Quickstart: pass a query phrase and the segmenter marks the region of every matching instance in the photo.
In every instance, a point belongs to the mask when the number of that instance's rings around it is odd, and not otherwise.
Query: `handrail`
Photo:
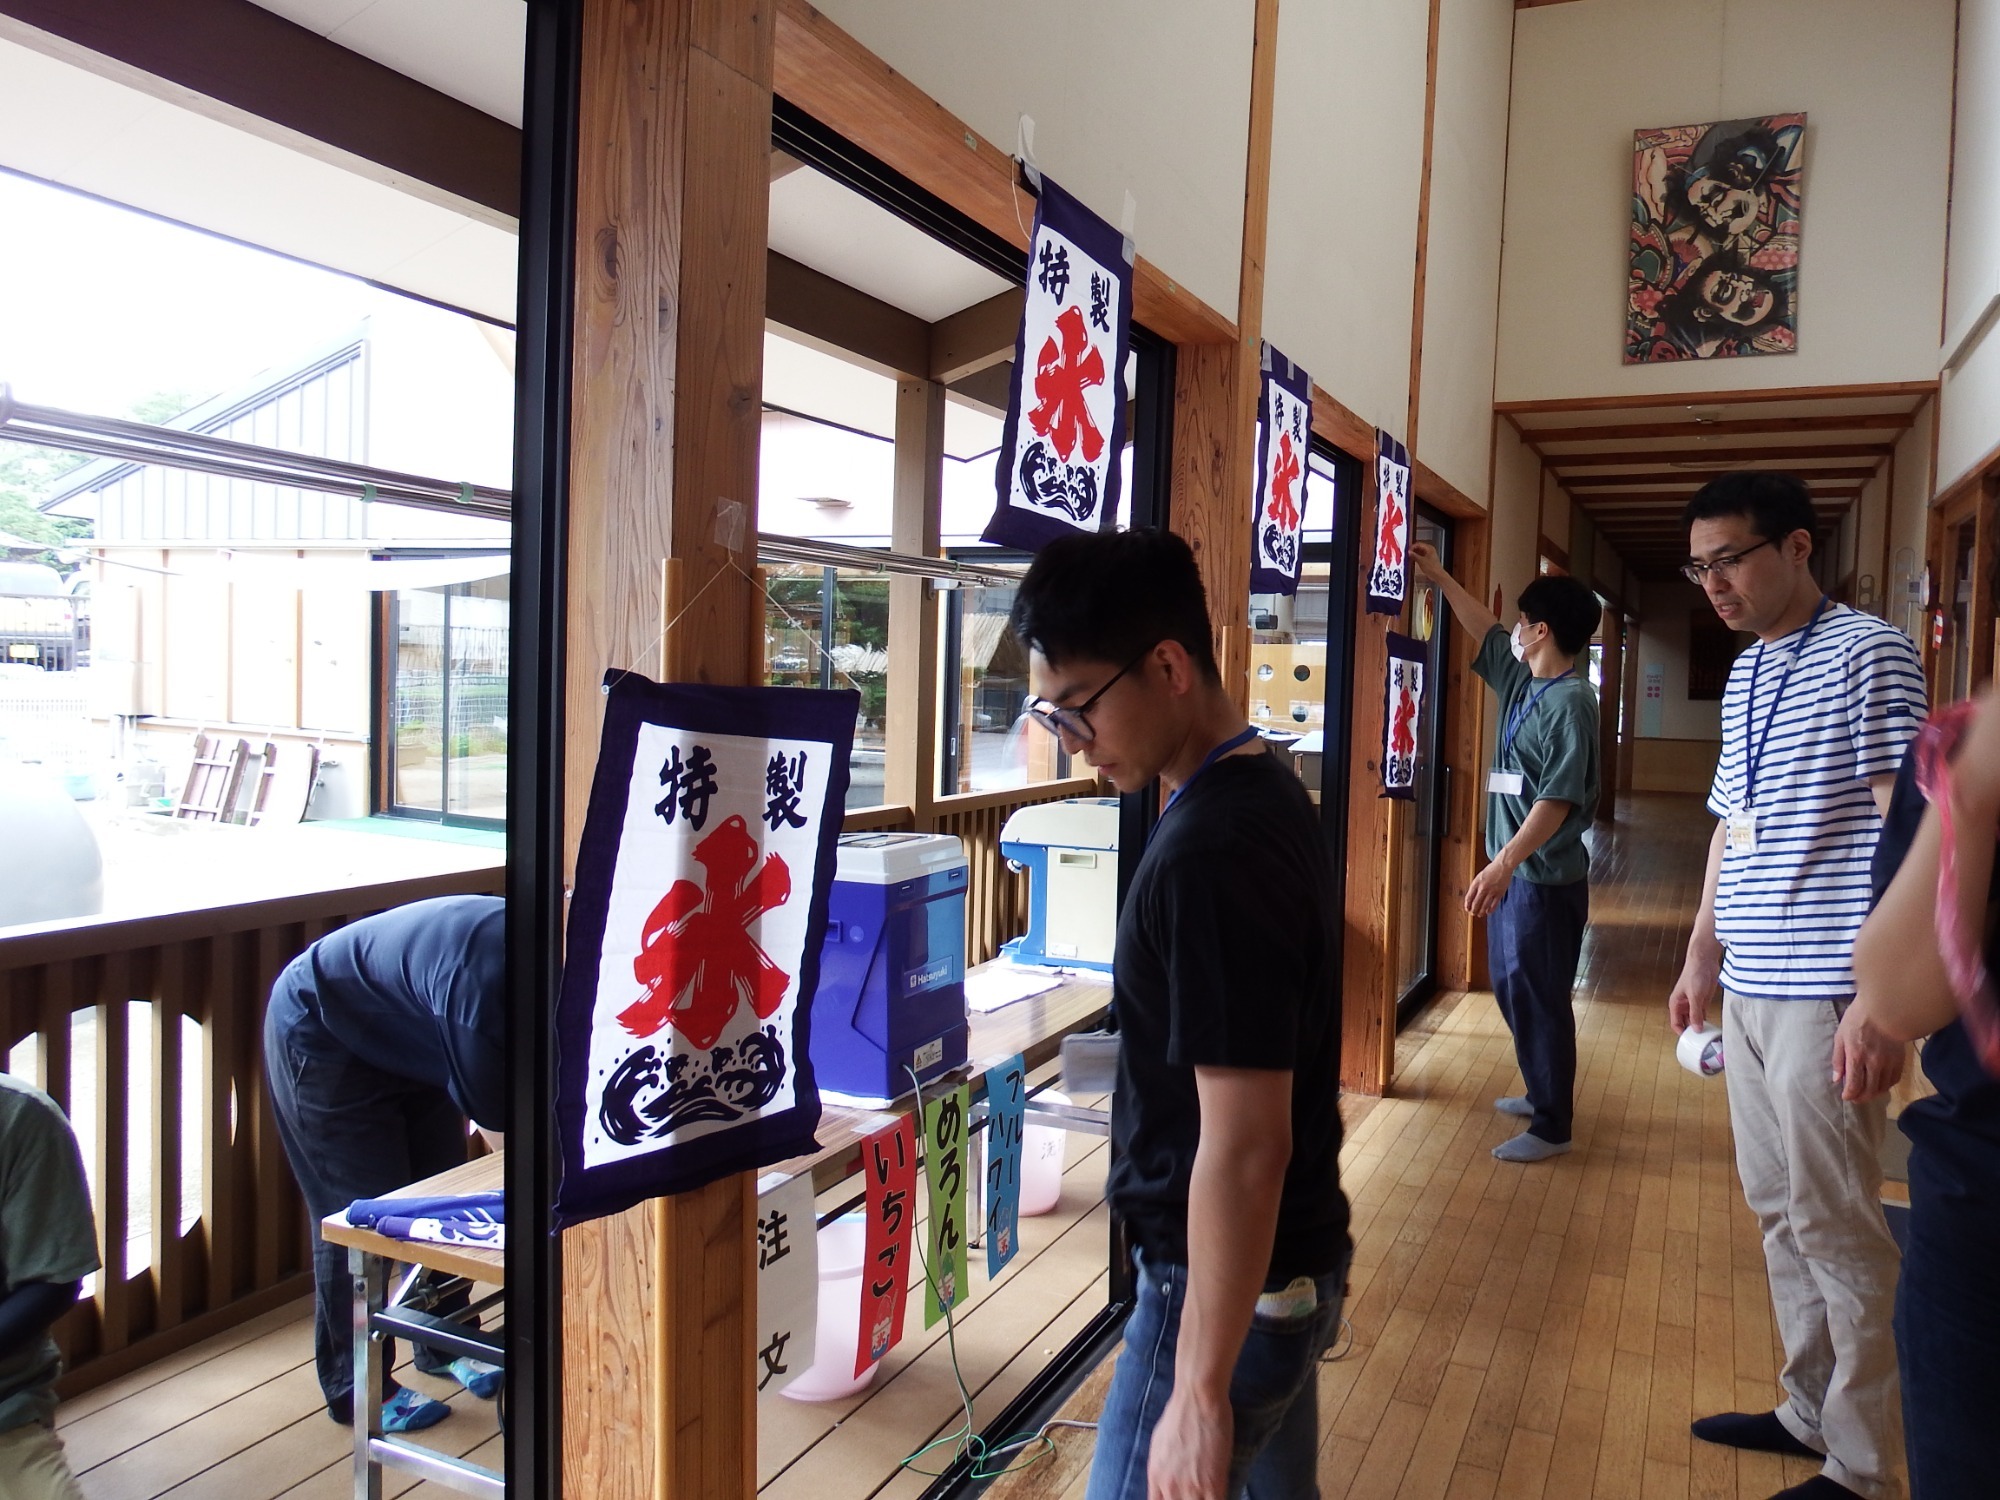
[[[952,794],[938,798],[931,806],[938,817],[1003,808],[1026,806],[1048,801],[1095,794],[1099,784],[1095,776],[1069,778],[990,791]]]
[[[167,913],[130,917],[81,917],[0,929],[0,972],[48,963],[76,961],[116,950],[150,947],[334,917],[355,911],[357,897],[366,896],[371,909],[377,910],[439,896],[491,890],[498,865],[390,881],[355,881],[317,891],[243,902],[226,902]]]

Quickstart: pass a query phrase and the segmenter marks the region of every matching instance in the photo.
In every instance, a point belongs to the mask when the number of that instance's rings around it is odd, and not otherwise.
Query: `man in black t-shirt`
[[[1315,1370],[1338,1321],[1350,1255],[1348,1204],[1339,1186],[1337,947],[1331,873],[1316,809],[1294,775],[1263,747],[1217,673],[1203,588],[1187,543],[1165,532],[1138,531],[1069,536],[1044,547],[1022,583],[1010,623],[1030,653],[1031,716],[1125,793],[1159,782],[1166,799],[1119,916],[1113,1002],[1122,1035],[1108,1198],[1137,1242],[1138,1293],[1098,1432],[1088,1500],[1143,1500],[1149,1492],[1211,1500],[1313,1496],[1318,1442]]]
[[[316,1289],[315,1348],[317,1371],[329,1414],[343,1424],[352,1420],[352,1289],[345,1248],[322,1241],[319,1221],[360,1199],[386,1196],[466,1161],[468,1117],[498,1146],[505,1119],[504,901],[487,895],[420,901],[350,923],[313,943],[280,973],[267,1007],[264,1037],[266,1067],[279,1134],[310,1215]],[[382,1422],[389,1432],[420,1430],[448,1416],[449,1406],[390,1383]],[[415,1363],[426,1373],[451,1376],[482,1397],[497,1394],[502,1378],[497,1368],[467,1359],[452,1360],[419,1344]]]

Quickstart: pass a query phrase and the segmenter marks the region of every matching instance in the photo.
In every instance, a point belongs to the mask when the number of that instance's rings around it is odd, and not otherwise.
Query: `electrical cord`
[[[988,1480],[1028,1470],[1057,1452],[1049,1433],[1058,1428],[1094,1430],[1098,1424],[1053,1418],[1035,1431],[990,1444],[977,1432],[973,1398],[966,1384],[956,1347],[954,1306],[941,1295],[926,1254],[913,1227],[912,1240],[927,1287],[936,1295],[944,1315],[948,1353],[963,1415],[957,1426],[902,1458],[898,1467],[928,1478],[939,1478],[959,1462],[969,1462],[967,1478]],[[922,1085],[913,1067],[903,1069],[911,1077],[916,1098],[916,1119],[921,1133],[924,1108]],[[935,1470],[920,1467],[920,1461],[949,1445],[951,1452],[944,1468]],[[1032,1446],[1036,1451],[1023,1462],[1016,1462],[1004,1456]]]

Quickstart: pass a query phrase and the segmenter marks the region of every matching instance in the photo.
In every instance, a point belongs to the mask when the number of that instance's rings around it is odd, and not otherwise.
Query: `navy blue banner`
[[[1263,346],[1253,512],[1250,593],[1295,595],[1299,583],[1312,418],[1310,376],[1267,343]]]
[[[1428,647],[1423,642],[1391,631],[1387,636],[1384,737],[1381,771],[1384,796],[1414,801],[1421,743],[1421,722],[1425,698]]]
[[[1411,465],[1409,453],[1399,441],[1378,430],[1377,486],[1378,506],[1375,540],[1366,585],[1366,607],[1371,613],[1400,614],[1407,599],[1409,570],[1408,549],[1411,525]]]
[[[1129,353],[1133,279],[1127,244],[1122,234],[1043,176],[1031,244],[1021,329],[1017,340],[1008,408],[996,471],[997,505],[981,539],[1033,551],[1061,534],[1113,529],[1120,496],[1127,402],[1124,375]]]
[[[555,1013],[558,1071],[555,1108],[563,1160],[554,1219],[568,1225],[812,1151],[821,1108],[809,1056],[809,1019],[845,801],[859,696],[851,691],[661,685],[630,672],[608,673],[604,726],[578,857],[562,986]]]

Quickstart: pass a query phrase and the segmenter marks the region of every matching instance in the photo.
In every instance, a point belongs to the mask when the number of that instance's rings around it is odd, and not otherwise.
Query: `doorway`
[[[1391,814],[1394,980],[1399,1026],[1407,1024],[1435,994],[1437,986],[1438,894],[1445,836],[1444,815],[1450,804],[1450,768],[1443,764],[1447,635],[1451,625],[1441,591],[1412,572],[1409,598],[1398,628],[1425,645],[1426,714],[1419,720],[1416,776],[1412,801],[1397,804]],[[1420,503],[1412,520],[1411,541],[1431,544],[1447,570],[1453,565],[1450,521]]]

